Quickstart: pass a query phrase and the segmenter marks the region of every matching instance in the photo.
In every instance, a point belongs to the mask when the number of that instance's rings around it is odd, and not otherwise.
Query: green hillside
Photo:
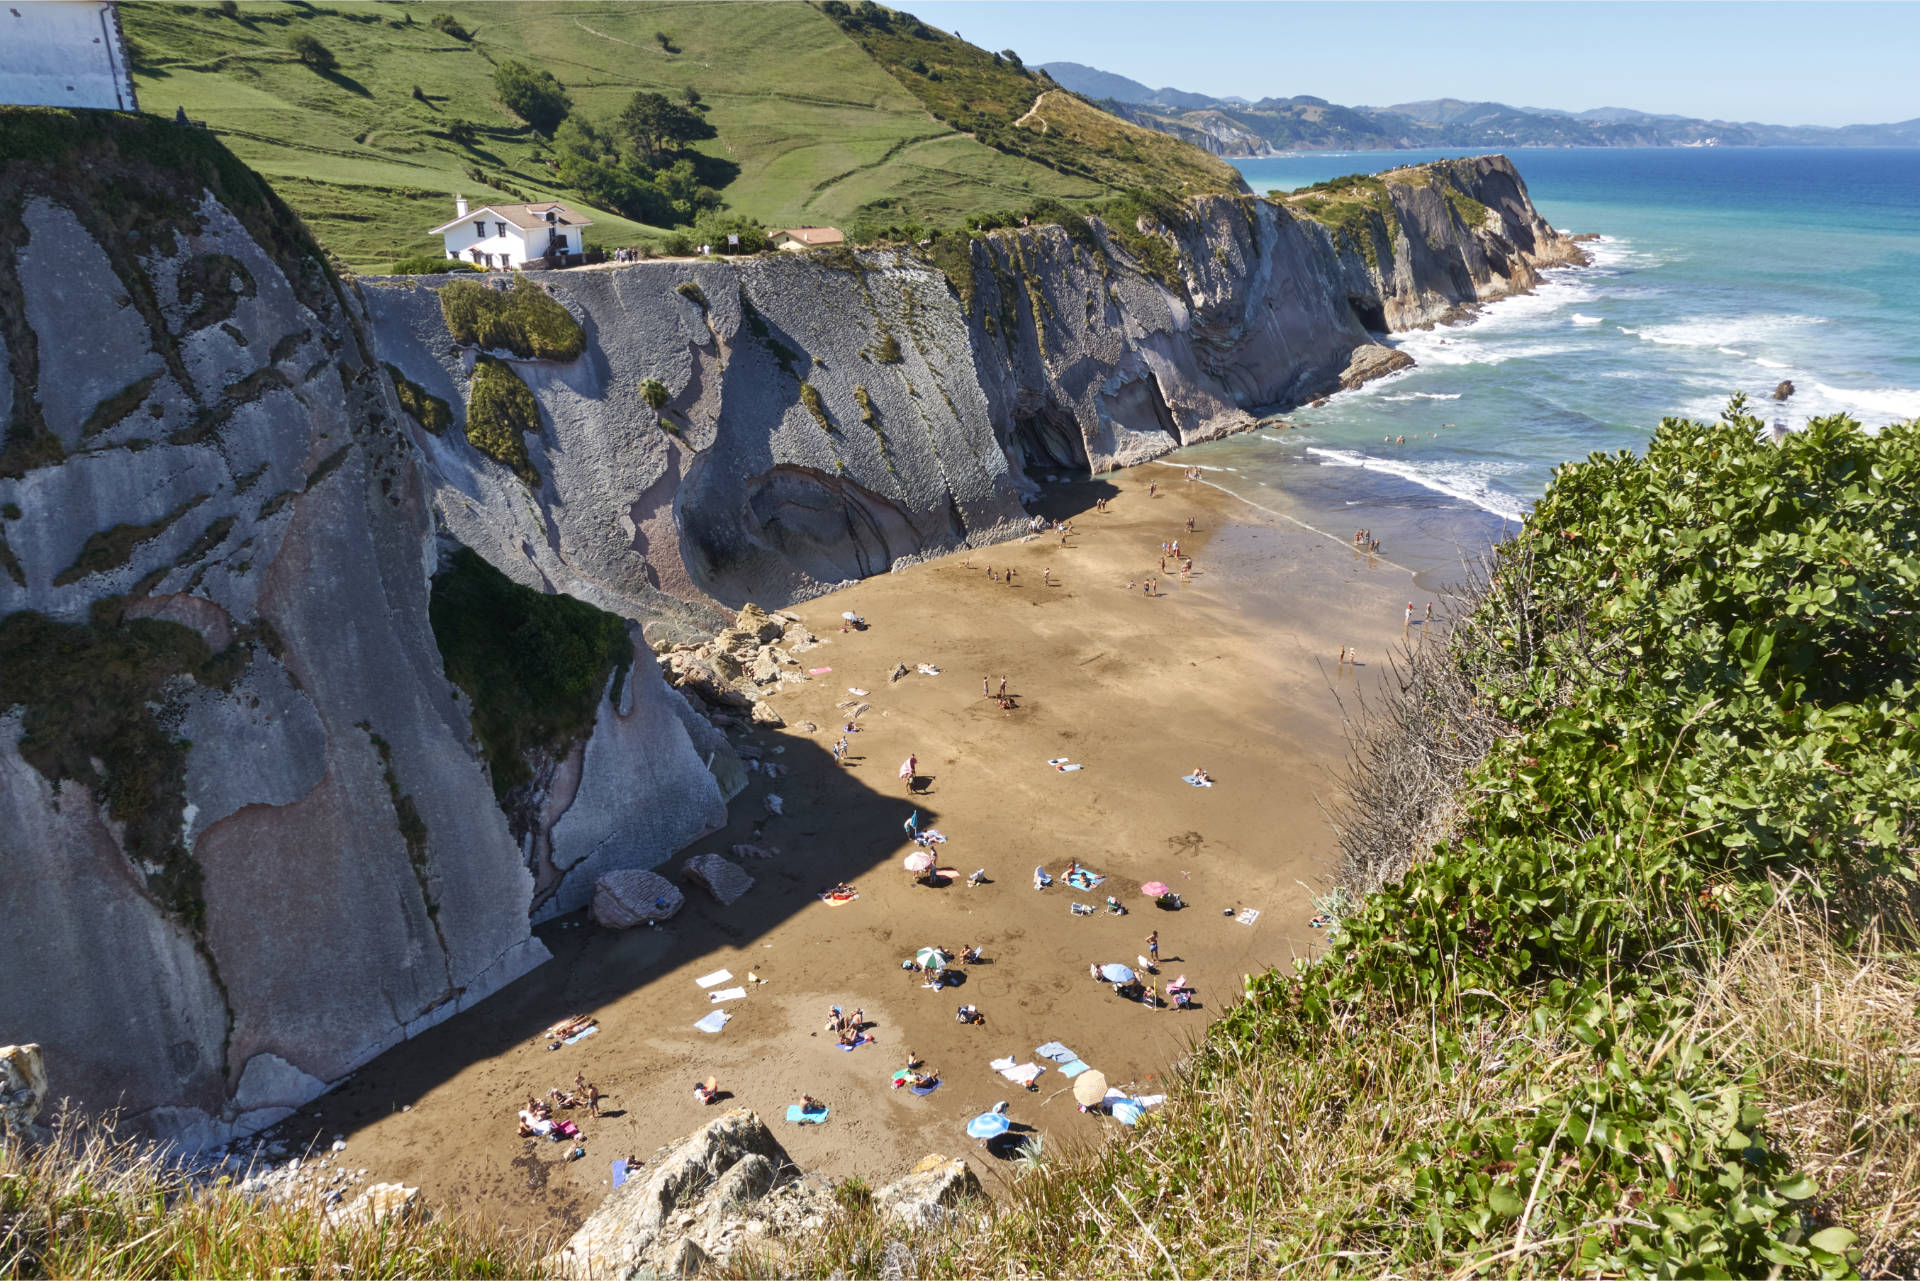
[[[636,91],[657,91],[679,104],[690,89],[715,136],[691,146],[701,182],[717,190],[728,211],[770,224],[906,221],[949,225],[979,210],[1028,205],[1040,198],[1095,200],[1130,185],[1173,185],[1179,191],[1232,181],[1229,170],[1204,154],[1086,108],[1093,126],[1012,129],[995,114],[990,137],[956,127],[902,83],[822,10],[796,3],[448,3],[347,2],[323,6],[275,1],[232,6],[137,3],[120,6],[144,108],[169,117],[181,106],[272,182],[338,259],[357,270],[383,270],[402,255],[439,250],[427,230],[450,217],[454,193],[473,200],[562,198],[593,213],[592,243],[606,246],[657,238],[663,229],[622,218],[559,183],[553,145],[508,110],[493,93],[495,67],[512,60],[552,73],[567,90],[575,117],[609,126]],[[967,83],[1022,113],[1052,83],[940,34],[941,59],[976,68]],[[334,57],[331,70],[304,64],[289,45],[309,36]]]

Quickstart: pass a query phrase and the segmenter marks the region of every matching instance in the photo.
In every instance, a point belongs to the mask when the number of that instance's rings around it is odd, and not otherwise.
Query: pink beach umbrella
[[[1156,881],[1151,881],[1141,885],[1141,892],[1147,896],[1157,898],[1165,896],[1171,892],[1169,886],[1162,882]]]
[[[911,872],[923,873],[931,869],[935,863],[934,855],[921,849],[908,854],[903,861],[904,867]]]

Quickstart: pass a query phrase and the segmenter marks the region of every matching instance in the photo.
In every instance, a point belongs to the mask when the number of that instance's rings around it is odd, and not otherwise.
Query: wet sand
[[[348,1137],[339,1165],[418,1186],[439,1205],[563,1236],[605,1196],[612,1158],[650,1154],[718,1113],[693,1101],[692,1083],[712,1073],[733,1105],[755,1108],[803,1168],[882,1183],[933,1152],[967,1156],[991,1189],[1006,1168],[963,1133],[966,1120],[1000,1101],[1055,1145],[1098,1140],[1104,1121],[1077,1113],[1067,1080],[1034,1047],[1058,1039],[1119,1085],[1146,1091],[1239,988],[1241,974],[1316,951],[1310,894],[1324,887],[1335,849],[1319,800],[1332,795],[1344,747],[1339,698],[1378,679],[1404,625],[1407,577],[1320,535],[1267,518],[1221,491],[1183,482],[1179,468],[1152,466],[1051,491],[1040,509],[1075,524],[1066,547],[1053,533],[884,575],[795,609],[826,644],[801,656],[806,666],[834,669],[774,698],[789,728],[746,736],[789,774],[774,783],[758,772],[730,807],[731,823],[659,869],[673,877],[688,856],[745,842],[779,847],[777,858],[742,861],[758,884],[730,909],[691,887],[687,911],[662,927],[611,934],[575,916],[540,929],[556,958],[502,993],[373,1062],[281,1131],[291,1139]],[[601,1119],[581,1117],[586,1157],[568,1162],[569,1145],[516,1138],[514,1114],[529,1094],[569,1086],[580,1071],[608,1096]],[[1089,979],[1089,963],[1134,964],[1151,929],[1160,932],[1161,984],[1182,972],[1199,991],[1195,1011],[1150,1010]],[[990,963],[966,969],[964,985],[931,992],[899,963],[923,945],[980,946]],[[950,838],[935,851],[959,875],[938,889],[910,882],[903,825],[912,812]],[[822,1028],[830,1006],[863,1007],[876,1042],[845,1053]],[[713,1007],[694,978],[720,968],[765,979],[743,998]],[[909,1048],[942,1074],[943,1087],[925,1098],[889,1087]],[[1190,584],[1169,572],[1154,599],[1138,589],[1173,537],[1197,562]],[[599,1017],[598,1034],[549,1053],[540,1030],[575,1011]],[[1029,1093],[987,1067],[1004,1055],[1049,1067]],[[803,1090],[833,1108],[826,1125],[792,1126],[781,1118]],[[843,767],[829,753],[854,699],[868,704]],[[1109,879],[1089,894],[1058,879],[1071,858]],[[1163,880],[1190,906],[1159,911],[1138,887]],[[816,893],[844,879],[860,890],[858,902],[830,907]],[[1357,676],[1336,677],[1336,653],[1350,643],[1362,657]],[[1011,712],[981,694],[983,674],[1016,697]],[[717,1036],[692,1027],[715,1007],[734,1016]],[[920,764],[913,795],[896,774],[910,752]],[[955,1020],[962,1001],[986,1013],[984,1029]],[[841,610],[863,614],[869,629],[841,634]],[[1206,790],[1181,781],[1197,765],[1218,781]],[[1051,889],[1032,889],[1036,863],[1057,877]],[[1062,756],[1086,768],[1061,774],[1046,763]],[[784,815],[767,814],[766,793],[782,796]],[[1254,925],[1222,913],[1253,908]],[[1129,914],[1104,911],[1110,893]],[[889,684],[896,662],[913,674]],[[977,867],[992,883],[967,886]]]

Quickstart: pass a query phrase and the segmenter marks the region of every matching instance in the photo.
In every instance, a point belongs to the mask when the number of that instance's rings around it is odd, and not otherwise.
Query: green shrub
[[[430,26],[457,40],[466,41],[471,40],[471,35],[451,13],[442,12],[429,20]]]
[[[394,261],[389,274],[400,275],[420,275],[477,272],[481,270],[476,264],[460,259],[424,254],[417,254]]]
[[[585,333],[570,312],[531,280],[520,275],[509,290],[498,290],[477,282],[453,281],[440,290],[439,299],[448,330],[457,342],[490,350],[505,350],[523,358],[564,361],[576,359],[585,348]]]
[[[448,677],[467,694],[473,705],[472,723],[489,766],[496,797],[504,800],[512,789],[532,779],[529,763],[537,754],[559,755],[590,732],[610,674],[625,680],[633,655],[624,619],[567,596],[543,594],[515,583],[468,548],[455,552],[450,569],[434,578],[429,617]]]
[[[304,33],[293,36],[287,44],[299,62],[316,71],[324,73],[335,70],[338,64],[335,55],[315,37]]]
[[[453,423],[453,410],[446,400],[433,395],[409,379],[393,364],[387,363],[384,367],[394,386],[403,409],[426,430],[437,436],[443,434]]]
[[[897,364],[902,362],[903,356],[901,346],[892,331],[883,330],[881,338],[872,350],[873,359],[879,364]]]
[[[676,292],[694,303],[704,312],[708,309],[708,304],[704,294],[697,282],[689,280],[681,282],[675,286]]]
[[[551,136],[570,111],[572,103],[564,88],[551,72],[536,69],[520,62],[507,59],[496,66],[493,79],[495,91],[505,106],[537,131]]]
[[[870,395],[864,385],[855,385],[854,396],[859,409],[862,423],[878,432],[879,428],[877,413],[874,409]]]
[[[799,389],[801,401],[823,430],[829,432],[833,432],[833,425],[825,408],[823,399],[817,388],[809,382],[801,381]]]
[[[662,413],[669,402],[670,396],[668,390],[662,382],[652,377],[641,380],[639,387],[642,400],[658,414]]]
[[[528,433],[539,434],[540,422],[537,401],[525,383],[506,362],[484,355],[477,357],[467,411],[465,434],[469,442],[483,454],[509,467],[529,485],[538,484],[540,478],[530,462],[523,437]]]

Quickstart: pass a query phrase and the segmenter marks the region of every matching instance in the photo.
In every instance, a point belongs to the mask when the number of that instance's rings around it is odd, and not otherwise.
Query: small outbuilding
[[[771,239],[778,249],[795,251],[845,243],[846,236],[840,230],[830,227],[806,226],[779,230],[773,233]]]
[[[593,223],[561,202],[542,202],[486,205],[470,210],[464,197],[455,198],[456,218],[431,230],[443,237],[446,256],[491,269],[515,269],[570,265],[579,262],[584,252],[583,228]]]

